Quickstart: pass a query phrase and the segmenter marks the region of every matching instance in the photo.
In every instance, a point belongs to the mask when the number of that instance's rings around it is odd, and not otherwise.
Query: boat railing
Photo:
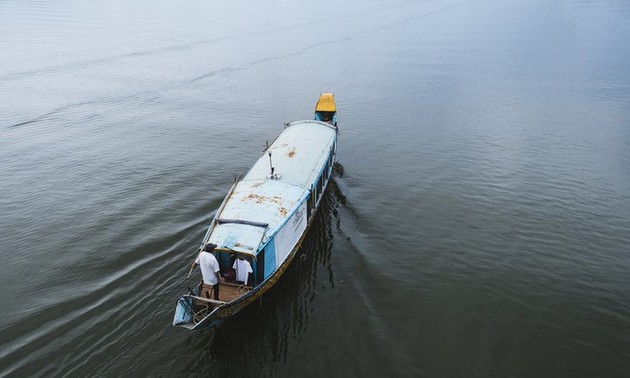
[[[213,299],[207,298],[202,297],[193,295],[184,295],[183,297],[187,298],[191,298],[191,299],[200,301],[214,304],[218,305],[222,305],[228,302]]]
[[[323,122],[318,120],[312,119],[314,120],[303,120],[286,123],[285,122],[284,127],[285,129],[292,126],[299,124],[307,123],[311,123],[325,126],[334,130],[338,130],[337,126],[333,124],[327,123],[329,122]]]
[[[188,320],[191,324],[197,324],[220,307],[227,303],[227,302],[202,297],[190,294],[181,296],[178,302],[183,305],[181,307],[184,312],[183,318]]]
[[[257,227],[265,228],[269,226],[269,224],[267,223],[251,221],[238,219],[234,219],[216,218],[216,222],[219,224],[238,224],[249,225]]]

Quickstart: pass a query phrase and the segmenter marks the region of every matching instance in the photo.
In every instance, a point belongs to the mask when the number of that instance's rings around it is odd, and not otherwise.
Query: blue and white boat
[[[336,117],[336,106],[333,93],[323,93],[320,97],[316,106],[314,120],[303,120],[285,124],[284,129],[274,142],[265,149],[262,155],[246,175],[235,183],[218,209],[200,246],[199,252],[209,243],[217,244],[214,254],[220,264],[221,280],[218,301],[199,285],[177,300],[173,325],[195,330],[214,326],[258,299],[278,281],[293,259],[311,225],[331,176],[336,157],[338,131]],[[233,269],[242,266],[234,263],[248,263],[253,272],[244,275]]]

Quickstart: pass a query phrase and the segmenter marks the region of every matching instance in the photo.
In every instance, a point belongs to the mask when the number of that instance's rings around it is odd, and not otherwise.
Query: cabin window
[[[313,206],[313,202],[312,200],[313,194],[311,189],[311,195],[307,201],[307,219],[310,219],[312,211]]]
[[[326,168],[327,176],[328,177],[331,175],[332,171],[333,164],[334,158],[334,152],[335,146],[334,144],[331,148]]]
[[[322,194],[324,178],[323,174],[322,173],[318,182],[318,191],[317,189],[318,195],[318,200],[321,195]]]
[[[335,149],[334,145],[331,149],[331,152],[329,158],[329,164],[331,168],[332,168],[332,167],[334,163],[334,147]]]
[[[330,157],[328,159],[328,174],[330,177],[330,173],[332,172],[332,155],[330,155]]]
[[[317,197],[316,194],[316,189],[314,185],[313,188],[311,192],[311,196],[310,201],[311,199],[311,205],[314,210],[316,206]]]

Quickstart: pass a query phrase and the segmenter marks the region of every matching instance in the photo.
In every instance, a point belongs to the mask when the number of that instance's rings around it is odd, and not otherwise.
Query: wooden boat
[[[214,326],[258,299],[277,282],[291,262],[300,246],[313,220],[331,176],[336,157],[338,131],[336,117],[336,106],[333,93],[323,93],[317,102],[314,119],[285,123],[283,131],[272,144],[266,147],[262,155],[246,175],[234,184],[216,213],[199,248],[199,254],[209,242],[216,245],[213,253],[219,262],[221,279],[218,299],[214,299],[202,281],[199,285],[177,300],[173,325],[195,330]],[[250,265],[252,272],[244,277],[241,273],[238,281],[233,267],[237,259]]]

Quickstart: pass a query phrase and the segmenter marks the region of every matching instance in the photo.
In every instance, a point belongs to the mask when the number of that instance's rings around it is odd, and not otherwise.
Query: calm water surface
[[[624,377],[630,369],[630,2],[617,0],[329,1],[220,2],[190,1],[6,1],[0,7],[0,376],[222,376],[578,377]],[[269,295],[214,331],[191,333],[170,326],[176,297],[185,290],[188,266],[210,220],[237,174],[246,172],[286,121],[310,118],[318,95],[325,90],[335,92],[339,110],[341,170],[295,263]]]

